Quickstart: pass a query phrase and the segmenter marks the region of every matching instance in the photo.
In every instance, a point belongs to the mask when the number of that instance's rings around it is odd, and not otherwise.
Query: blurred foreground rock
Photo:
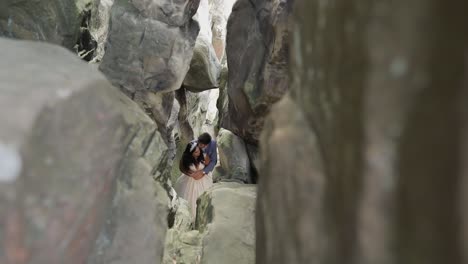
[[[257,263],[315,263],[398,264],[423,263],[428,264],[467,263],[468,235],[467,191],[468,167],[467,65],[466,54],[468,44],[467,17],[468,1],[419,0],[401,1],[298,1],[296,3],[293,27],[292,62],[292,92],[275,107],[266,124],[261,140],[261,167],[260,171],[257,216]]]
[[[131,100],[109,84],[104,76],[87,65],[70,52],[62,48],[46,44],[0,39],[0,124],[0,258],[0,263],[36,263],[40,264],[71,263],[105,263],[118,259],[117,263],[153,263],[162,257],[164,239],[167,227],[168,198],[166,192],[153,178],[159,177],[167,161],[167,147],[157,130],[155,123]]]

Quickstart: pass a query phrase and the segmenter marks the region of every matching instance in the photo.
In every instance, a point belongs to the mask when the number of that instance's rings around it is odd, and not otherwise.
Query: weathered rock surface
[[[98,252],[98,257],[89,263],[100,263],[109,259],[120,259],[127,263],[154,263],[154,259],[162,258],[163,241],[167,227],[167,193],[152,179],[163,173],[159,170],[167,161],[167,148],[158,132],[155,124],[135,103],[109,84],[102,74],[87,65],[70,52],[62,48],[42,43],[9,40],[0,38],[0,108],[0,124],[0,161],[0,263],[85,263],[92,252]],[[101,231],[101,242],[98,248],[94,248],[94,242]],[[146,240],[140,240],[144,233]],[[106,222],[106,230],[101,228]],[[132,252],[142,253],[135,256]]]
[[[218,84],[221,66],[212,44],[212,33],[211,29],[212,23],[210,13],[210,8],[208,0],[200,0],[200,4],[197,12],[193,18],[200,24],[200,31],[195,44],[193,55],[190,65],[190,69],[187,74],[184,81],[184,88],[193,92],[198,92],[219,87],[219,82]]]
[[[116,0],[112,8],[111,20],[105,54],[100,68],[116,87],[120,87],[125,93],[138,102],[147,98],[147,92],[164,92],[173,91],[180,88],[189,68],[193,53],[193,49],[199,29],[198,23],[191,19],[198,7],[199,1],[179,1],[175,2],[164,0],[157,1],[135,0],[130,2],[125,0]]]
[[[69,49],[73,48],[78,38],[80,31],[80,26],[85,12],[89,11],[91,6],[92,0],[58,0],[28,1],[4,0],[0,2],[0,36],[22,39],[46,41],[67,47]]]
[[[175,212],[174,222],[171,228],[167,231],[164,253],[163,263],[171,264],[174,263],[191,263],[195,264],[200,262],[202,251],[202,236],[198,230],[192,230],[192,222],[193,224],[192,214],[187,201],[180,199],[176,199],[174,207]]]
[[[257,215],[257,263],[357,263],[361,264],[452,263],[465,263],[468,243],[466,209],[466,194],[467,134],[467,63],[465,55],[468,45],[467,18],[464,12],[468,7],[468,2],[433,0],[429,1],[355,2],[342,0],[332,2],[296,1],[292,51],[292,92],[272,110],[261,140],[261,163]],[[429,27],[431,31],[420,31]]]
[[[187,232],[191,230],[192,224],[194,221],[194,219],[192,219],[192,214],[188,203],[185,199],[176,198],[176,204],[172,207],[175,211],[174,219],[174,223],[172,225],[172,229],[175,229],[181,232]]]
[[[203,235],[203,253],[200,263],[205,263],[212,264],[221,262],[226,264],[237,263],[255,263],[255,217],[256,187],[252,185],[248,185],[236,183],[218,183],[199,198],[197,212],[196,227]]]
[[[94,55],[93,62],[100,63],[105,53],[105,47],[108,35],[109,29],[109,25],[111,13],[111,8],[115,0],[94,0],[93,5],[91,12],[90,22],[89,29],[90,33],[97,43],[97,46],[93,55]]]
[[[223,123],[229,123],[229,111],[228,107],[229,101],[227,89],[228,89],[227,83],[228,79],[228,70],[227,65],[223,65],[222,72],[221,70],[220,80],[219,95],[217,101],[216,106],[218,109],[218,117],[217,121],[216,130],[214,131],[219,131],[222,126]]]
[[[199,264],[201,259],[202,251],[202,237],[198,230],[193,230],[186,232],[182,232],[176,229],[170,229],[167,234],[165,247],[164,258],[162,263],[167,264],[179,263],[194,264]]]
[[[225,129],[221,129],[218,134],[217,138],[218,150],[220,161],[221,166],[226,173],[226,175],[222,175],[221,179],[214,179],[215,181],[224,180],[234,180],[239,181],[245,183],[252,183],[251,173],[251,169],[249,157],[247,151],[246,145],[242,139],[234,134],[230,131]]]
[[[219,88],[219,77],[221,69],[221,66],[217,58],[210,39],[205,37],[199,36],[196,42],[192,59],[190,63],[190,69],[184,81],[184,87],[188,90],[194,92],[198,92],[213,89]]]
[[[240,136],[249,143],[258,144],[259,134],[262,129],[265,116],[267,115],[272,104],[276,102],[285,94],[289,87],[288,74],[288,61],[289,19],[293,0],[256,1],[254,5],[251,0],[238,0],[234,5],[227,27],[227,45],[226,49],[229,71],[227,92],[229,97],[228,114],[229,118],[221,120],[221,126]]]
[[[195,230],[187,230],[185,227],[179,228],[175,226],[168,231],[166,239],[166,244],[163,263],[171,264],[174,263],[191,263],[195,264],[204,263],[213,264],[222,262],[227,264],[234,263],[255,263],[255,213],[256,187],[253,185],[248,185],[230,182],[231,183],[224,182],[216,184],[199,198],[198,203],[196,225]],[[176,218],[178,214],[181,219],[187,219],[185,211],[189,211],[183,206],[180,207],[181,213],[176,214],[175,222],[182,222]]]
[[[209,0],[210,10],[211,23],[212,39],[212,44],[216,53],[217,58],[221,62],[225,59],[226,30],[227,22],[232,10],[232,7],[237,0]]]

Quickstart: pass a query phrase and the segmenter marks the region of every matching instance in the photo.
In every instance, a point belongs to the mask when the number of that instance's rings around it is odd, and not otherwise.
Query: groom
[[[191,172],[189,176],[190,176],[197,180],[200,179],[211,172],[212,172],[217,162],[217,145],[215,140],[212,140],[212,138],[209,134],[205,132],[198,137],[198,140],[194,140],[203,151],[205,153],[206,153],[209,158],[209,162],[203,170],[192,173]]]

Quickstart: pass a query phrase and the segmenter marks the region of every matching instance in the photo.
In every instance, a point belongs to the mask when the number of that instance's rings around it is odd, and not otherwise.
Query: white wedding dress
[[[210,172],[209,174],[198,180],[193,179],[193,178],[183,174],[179,177],[175,185],[175,189],[178,195],[184,199],[188,201],[188,202],[191,207],[192,215],[195,219],[196,213],[196,202],[199,196],[202,194],[213,185],[212,176]],[[199,171],[205,168],[204,164],[200,163],[197,167],[193,164],[189,167],[191,171]]]

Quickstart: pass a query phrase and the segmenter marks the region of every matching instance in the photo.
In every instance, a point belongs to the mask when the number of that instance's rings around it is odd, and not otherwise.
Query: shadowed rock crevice
[[[466,239],[460,235],[466,224],[460,213],[466,200],[461,194],[466,186],[459,186],[465,179],[462,165],[465,160],[465,135],[461,132],[467,120],[460,108],[465,106],[460,97],[466,94],[466,60],[463,55],[468,46],[466,18],[460,10],[467,7],[465,2],[425,1],[416,0],[389,2],[355,2],[345,1],[329,2],[297,1],[294,14],[291,51],[291,92],[274,106],[261,137],[261,159],[257,213],[257,263],[357,263],[361,264],[424,263],[463,263],[462,249],[466,248]],[[286,139],[295,148],[283,148]],[[433,30],[424,31],[428,26]]]
[[[90,24],[92,11],[91,8],[91,4],[87,4],[87,10],[83,10],[83,16],[82,21],[80,27],[80,31],[77,42],[75,46],[77,53],[79,57],[86,61],[91,61],[95,56],[96,51],[98,43],[93,37],[90,31]]]

